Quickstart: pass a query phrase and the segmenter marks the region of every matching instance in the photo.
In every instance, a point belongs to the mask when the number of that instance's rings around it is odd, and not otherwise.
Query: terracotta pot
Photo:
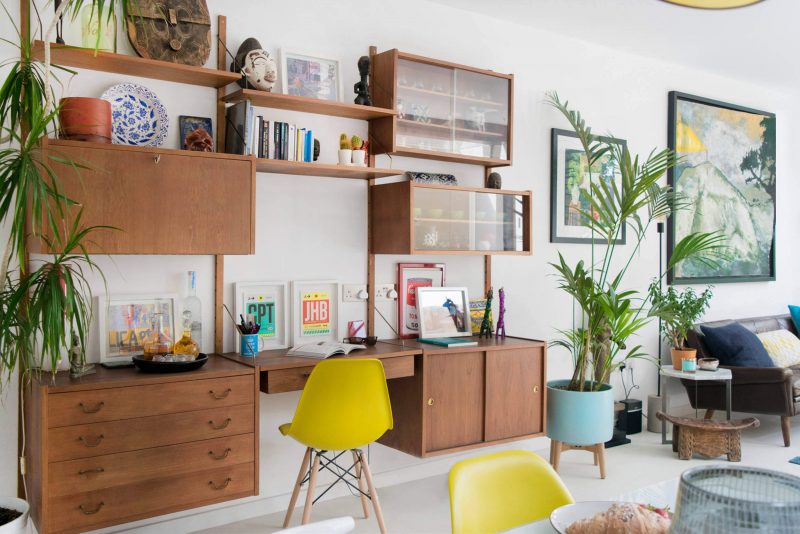
[[[671,352],[672,356],[672,361],[674,369],[678,370],[682,370],[682,359],[696,359],[696,349],[685,349],[681,350],[672,348]]]
[[[106,143],[112,143],[111,105],[108,101],[96,98],[78,97],[61,98],[59,116],[61,131],[61,137],[65,139]]]

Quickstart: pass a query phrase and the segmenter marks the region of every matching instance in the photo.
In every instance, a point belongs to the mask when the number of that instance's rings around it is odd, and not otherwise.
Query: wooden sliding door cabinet
[[[545,431],[545,370],[546,344],[540,341],[515,338],[480,340],[478,346],[460,349],[449,349],[420,344],[422,355],[416,357],[414,376],[388,381],[395,422],[394,430],[387,432],[379,441],[383,444],[417,456],[423,457],[504,442],[541,436]]]

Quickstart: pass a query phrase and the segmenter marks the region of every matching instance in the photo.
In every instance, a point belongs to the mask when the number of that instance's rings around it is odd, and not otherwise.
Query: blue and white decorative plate
[[[129,145],[158,147],[162,145],[166,139],[169,123],[165,108],[154,93],[145,87],[134,83],[126,83],[112,86],[104,92],[101,98],[110,102],[112,109],[112,131],[113,143]]]

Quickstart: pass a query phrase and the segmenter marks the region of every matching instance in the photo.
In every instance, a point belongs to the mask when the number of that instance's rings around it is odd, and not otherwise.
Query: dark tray
[[[191,371],[198,369],[208,362],[208,355],[201,353],[196,360],[187,362],[159,362],[146,360],[139,356],[134,356],[132,359],[135,366],[141,371],[147,373],[171,373]]]

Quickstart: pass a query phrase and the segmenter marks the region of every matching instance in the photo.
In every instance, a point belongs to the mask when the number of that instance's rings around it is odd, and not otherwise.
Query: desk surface
[[[397,346],[401,346],[407,349],[416,349],[418,353],[461,352],[471,352],[485,350],[504,350],[520,348],[541,347],[546,345],[545,341],[514,337],[496,338],[492,337],[488,338],[480,338],[475,335],[470,338],[463,338],[478,342],[477,346],[455,347],[447,347],[426,343],[421,343],[415,339],[401,339],[385,340],[381,343],[391,344]]]

